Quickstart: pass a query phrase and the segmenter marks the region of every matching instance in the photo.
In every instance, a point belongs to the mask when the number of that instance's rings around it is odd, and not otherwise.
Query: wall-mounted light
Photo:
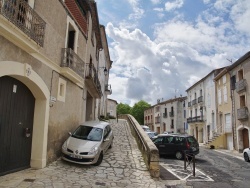
[[[102,68],[104,69],[104,75],[106,76],[108,73],[108,71],[106,67],[99,67],[99,69]]]

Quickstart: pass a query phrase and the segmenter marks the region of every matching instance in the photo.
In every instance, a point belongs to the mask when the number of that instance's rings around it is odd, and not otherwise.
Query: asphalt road
[[[193,175],[193,167],[192,163],[187,166],[187,170],[184,170],[184,163],[182,160],[178,160],[173,157],[169,156],[161,156],[160,163],[163,167],[167,169],[181,180],[187,181],[185,185],[197,188],[202,188],[200,187],[209,188],[250,188],[250,163],[246,162],[242,159],[232,156],[217,152],[217,151],[200,147],[200,152],[195,158],[195,178]]]

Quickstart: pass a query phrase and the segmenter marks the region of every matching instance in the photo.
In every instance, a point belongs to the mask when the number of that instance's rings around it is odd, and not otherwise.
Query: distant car
[[[172,134],[174,132],[172,131],[167,131],[163,132],[163,134]]]
[[[150,128],[148,126],[144,125],[141,126],[143,130],[147,132],[151,132]]]
[[[199,152],[199,145],[197,141],[194,137],[189,135],[175,134],[159,134],[153,141],[157,148],[158,148],[160,156],[161,155],[176,155],[174,156],[178,159],[183,159],[184,157],[184,153],[188,154],[197,155]]]
[[[151,132],[146,132],[151,140],[153,138],[158,135],[157,134],[156,132],[153,132],[149,131]]]
[[[250,161],[250,148],[247,148],[243,150],[243,156],[245,161],[248,162]]]
[[[88,121],[81,124],[69,137],[64,143],[62,147],[62,152],[63,154],[62,159],[73,163],[84,164],[88,164],[99,165],[102,163],[103,157],[107,150],[112,147],[114,137],[109,123],[102,121]]]

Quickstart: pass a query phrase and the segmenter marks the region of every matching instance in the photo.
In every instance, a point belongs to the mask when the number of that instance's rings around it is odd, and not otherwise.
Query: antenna
[[[232,59],[227,59],[230,63],[231,61],[231,65],[233,63]]]

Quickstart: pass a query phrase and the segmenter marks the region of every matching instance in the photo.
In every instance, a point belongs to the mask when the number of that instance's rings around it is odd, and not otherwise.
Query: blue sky
[[[108,97],[115,100],[119,103],[125,103],[131,105],[141,100],[144,100],[152,105],[156,104],[157,99],[167,100],[181,95],[186,97],[186,89],[187,89],[214,69],[229,65],[250,50],[250,0],[96,0],[99,16],[100,24],[105,26],[109,44],[110,55],[113,62],[109,82],[112,87],[112,95]]]

